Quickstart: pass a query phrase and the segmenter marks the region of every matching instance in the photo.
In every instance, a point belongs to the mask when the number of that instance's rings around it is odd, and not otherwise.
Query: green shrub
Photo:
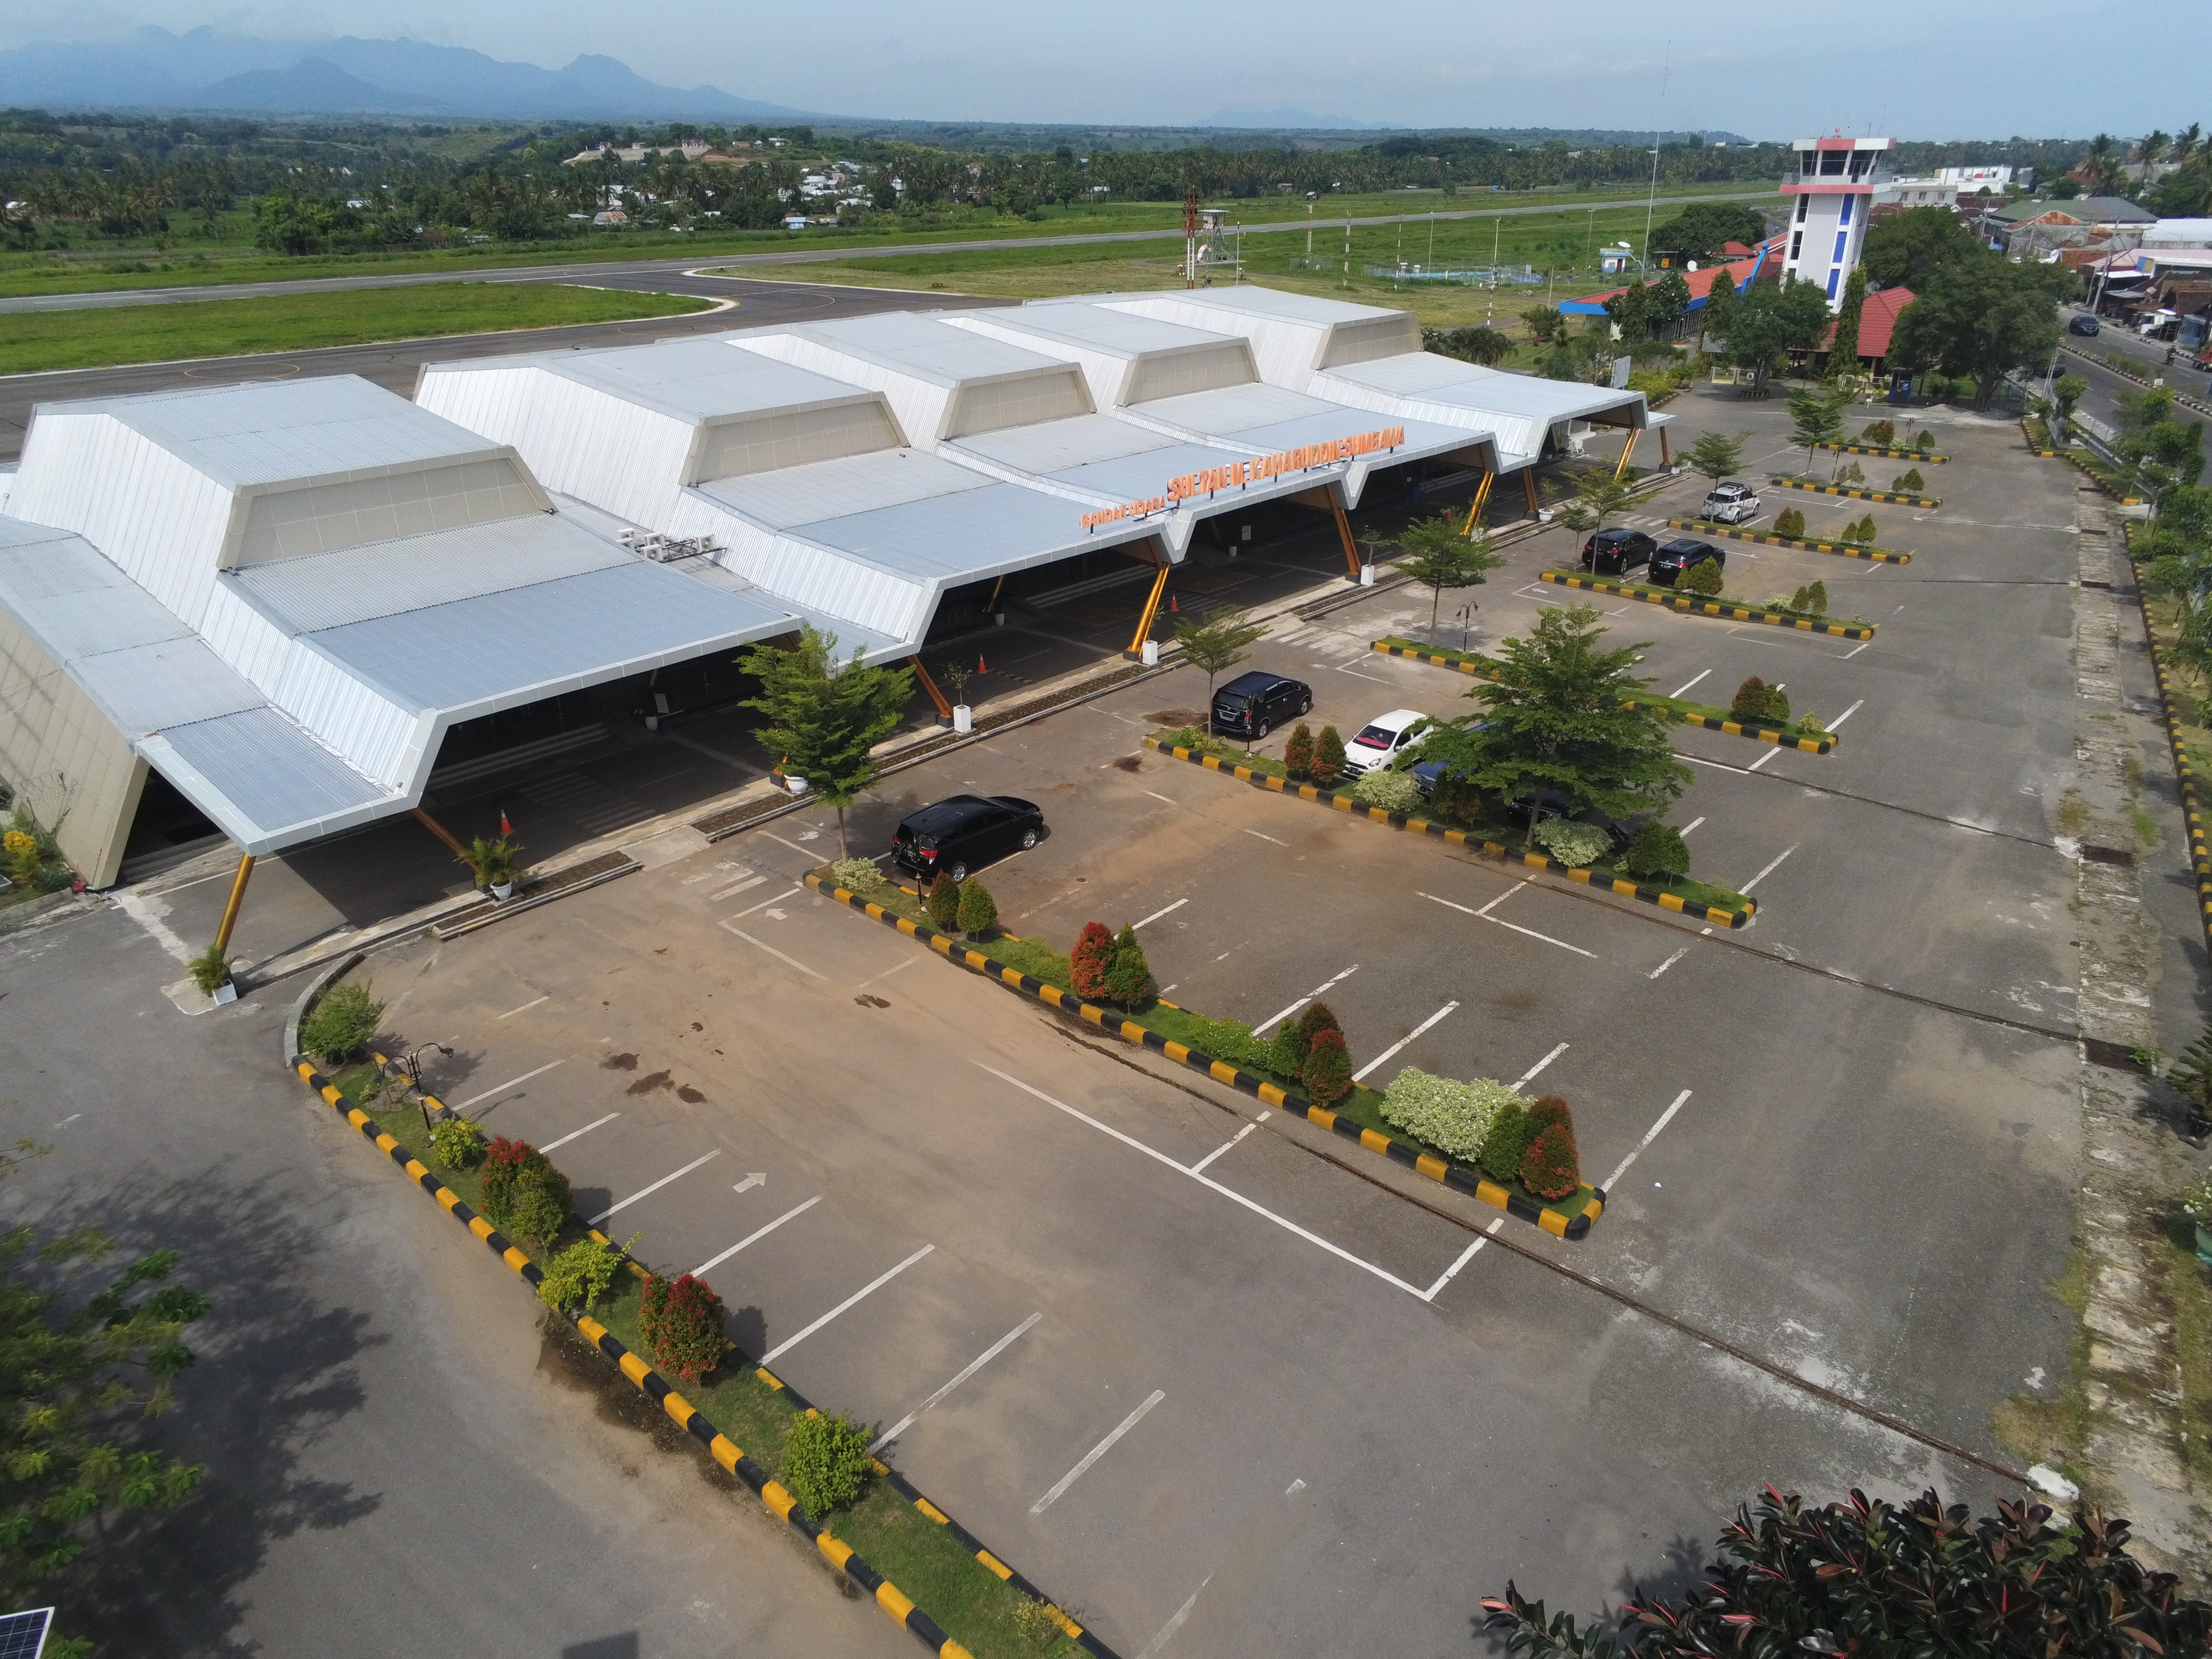
[[[1480,1161],[1483,1170],[1494,1180],[1508,1182],[1517,1179],[1524,1152],[1533,1135],[1526,1109],[1516,1100],[1502,1103],[1481,1147]]]
[[[1382,1114],[1385,1120],[1454,1159],[1470,1164],[1477,1161],[1500,1112],[1510,1105],[1518,1109],[1522,1100],[1510,1087],[1487,1079],[1464,1083],[1429,1074],[1409,1066],[1403,1069],[1385,1090]]]
[[[1232,1019],[1200,1019],[1191,1046],[1209,1058],[1249,1071],[1261,1072],[1273,1071],[1273,1045],[1255,1036],[1249,1024]]]
[[[1316,1035],[1301,1074],[1308,1097],[1316,1105],[1328,1108],[1349,1091],[1352,1082],[1352,1062],[1340,1032],[1329,1029]]]
[[[1201,752],[1206,747],[1206,735],[1194,726],[1186,726],[1160,733],[1156,740],[1168,749],[1180,748],[1194,752]]]
[[[1692,864],[1686,841],[1675,828],[1655,818],[1641,828],[1622,859],[1622,866],[1630,876],[1638,879],[1676,878],[1688,875]]]
[[[831,867],[832,880],[836,886],[857,896],[867,896],[873,894],[885,884],[883,874],[874,861],[867,859],[845,859],[835,861]]]
[[[940,932],[950,933],[956,927],[959,897],[959,886],[951,880],[949,872],[939,869],[925,894],[925,906],[932,924]]]
[[[1881,447],[1893,447],[1897,439],[1894,422],[1888,418],[1869,422],[1862,434],[1862,442]]]
[[[1069,957],[1072,986],[1077,995],[1087,1001],[1100,1002],[1107,1000],[1107,978],[1115,961],[1115,936],[1102,924],[1093,921],[1085,923]]]
[[[1352,790],[1353,798],[1363,805],[1403,815],[1417,811],[1421,803],[1418,783],[1410,773],[1377,768],[1363,775]]]
[[[1293,779],[1304,779],[1310,771],[1315,754],[1315,738],[1310,726],[1301,720],[1294,728],[1285,743],[1283,757],[1285,769]]]
[[[188,964],[188,970],[195,985],[204,994],[211,995],[230,976],[232,960],[220,945],[210,945],[207,951],[192,958]]]
[[[831,1417],[815,1413],[795,1419],[786,1441],[779,1479],[811,1519],[820,1522],[857,1501],[872,1469],[867,1431],[841,1412]]]
[[[1325,725],[1317,736],[1310,770],[1311,781],[1319,787],[1327,787],[1334,786],[1342,776],[1346,762],[1346,754],[1342,739],[1333,725]]]
[[[1520,1172],[1521,1185],[1535,1196],[1549,1200],[1568,1197],[1581,1186],[1577,1147],[1571,1123],[1563,1121],[1550,1124],[1537,1133],[1524,1151]]]
[[[1914,439],[1911,447],[1916,452],[1925,453],[1932,453],[1936,447],[1935,436],[1931,431],[1923,429]]]
[[[1891,487],[1893,492],[1918,495],[1926,488],[1925,479],[1917,469],[1914,467],[1893,479]]]
[[[444,1168],[456,1171],[473,1167],[485,1157],[486,1141],[482,1131],[475,1122],[457,1115],[436,1123],[430,1133],[434,1158]]]
[[[1307,1005],[1292,1029],[1297,1032],[1298,1054],[1301,1063],[1310,1048],[1313,1040],[1322,1030],[1333,1030],[1342,1032],[1342,1023],[1325,1003],[1316,1000]]]
[[[1150,1000],[1153,981],[1145,954],[1132,927],[1126,923],[1113,940],[1113,957],[1104,975],[1103,993],[1107,1001],[1131,1009]]]
[[[1012,1620],[1018,1634],[1034,1647],[1042,1649],[1051,1646],[1065,1633],[1049,1603],[1018,1592]]]
[[[1805,524],[1802,512],[1794,507],[1782,510],[1775,521],[1774,533],[1783,537],[1799,538],[1804,536]]]
[[[623,1248],[586,1237],[554,1255],[541,1268],[543,1276],[536,1293],[545,1305],[558,1311],[577,1307],[588,1313],[608,1291],[639,1235],[635,1232]]]
[[[1805,589],[1805,604],[1800,608],[1814,616],[1825,616],[1828,609],[1828,597],[1823,580],[1816,580]],[[1774,712],[1772,701],[1770,697],[1770,714]],[[1786,704],[1784,712],[1777,717],[1786,718]]]
[[[491,1224],[524,1245],[541,1247],[550,1243],[566,1223],[571,1206],[570,1183],[542,1152],[520,1140],[494,1136],[486,1150],[484,1171],[479,1187],[481,1211]]]
[[[1786,725],[1791,717],[1790,702],[1785,692],[1779,687],[1769,688],[1767,698],[1767,723],[1777,726]]]
[[[981,939],[997,922],[998,914],[994,901],[979,880],[971,878],[960,890],[957,915],[958,928],[973,939]]]
[[[1760,677],[1754,675],[1746,678],[1736,690],[1730,706],[1731,717],[1738,722],[1748,724],[1758,722],[1765,719],[1769,696],[1767,688]]]
[[[1833,481],[1839,485],[1850,486],[1863,486],[1867,480],[1862,466],[1857,462],[1853,461],[1841,469]]]
[[[1674,586],[1678,591],[1705,597],[1717,597],[1722,592],[1723,586],[1723,570],[1719,562],[1710,558],[1702,560],[1678,575]]]
[[[639,1316],[641,1333],[655,1368],[687,1382],[696,1382],[713,1372],[720,1363],[728,1346],[724,1328],[724,1304],[706,1281],[687,1273],[672,1280],[649,1274],[641,1289]]]
[[[301,1028],[300,1039],[305,1051],[329,1063],[344,1060],[360,1050],[376,1035],[386,1005],[373,997],[373,981],[342,981],[327,988]]]
[[[1541,822],[1535,830],[1535,838],[1555,860],[1568,868],[1581,868],[1593,863],[1610,848],[1611,839],[1604,830],[1557,816]]]

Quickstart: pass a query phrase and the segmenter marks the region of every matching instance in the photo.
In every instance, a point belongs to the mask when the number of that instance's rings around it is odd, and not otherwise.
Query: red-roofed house
[[[1900,286],[1871,292],[1866,295],[1861,315],[1857,353],[1861,364],[1877,374],[1883,374],[1899,313],[1916,298],[1912,291]],[[1835,324],[1831,322],[1813,355],[1825,358],[1834,343]]]

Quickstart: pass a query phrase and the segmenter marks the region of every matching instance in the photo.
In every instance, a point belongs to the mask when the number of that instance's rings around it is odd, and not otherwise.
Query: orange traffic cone
[[[502,836],[511,836],[514,832],[507,817],[502,810],[500,816],[500,825]]]
[[[1179,611],[1179,606],[1176,596],[1170,594],[1170,612],[1176,612]]]
[[[980,653],[979,654],[977,673],[981,675],[987,674],[988,671],[984,658]]]

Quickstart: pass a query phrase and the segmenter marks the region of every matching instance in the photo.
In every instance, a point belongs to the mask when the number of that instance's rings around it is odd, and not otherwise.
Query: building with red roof
[[[1888,354],[1898,316],[1916,297],[1912,291],[1900,286],[1867,293],[1861,313],[1857,351],[1860,362],[1880,374]],[[1836,324],[1831,322],[1814,351],[1826,354],[1833,348]]]

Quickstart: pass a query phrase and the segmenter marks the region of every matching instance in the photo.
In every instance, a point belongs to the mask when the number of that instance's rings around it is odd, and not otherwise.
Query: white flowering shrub
[[[1418,782],[1410,773],[1377,769],[1368,772],[1359,779],[1352,793],[1360,804],[1401,814],[1410,813],[1419,809],[1420,799]]]
[[[1610,848],[1611,838],[1602,829],[1555,817],[1539,824],[1534,837],[1557,860],[1572,869],[1589,866]]]
[[[1460,1082],[1406,1067],[1385,1090],[1382,1115],[1388,1121],[1459,1161],[1474,1162],[1499,1111],[1507,1103],[1530,1103],[1510,1086],[1489,1079]]]

